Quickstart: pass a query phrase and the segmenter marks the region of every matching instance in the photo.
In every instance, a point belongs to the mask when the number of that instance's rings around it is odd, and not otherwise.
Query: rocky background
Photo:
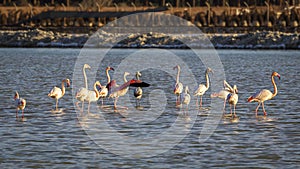
[[[195,48],[210,48],[214,47],[218,49],[300,49],[300,33],[288,33],[269,31],[258,31],[250,33],[212,34],[185,36],[184,34],[168,35],[152,32],[154,33],[142,34],[136,34],[124,35],[107,33],[103,31],[99,31],[93,35],[83,34],[64,33],[51,31],[46,31],[39,29],[30,29],[26,30],[18,30],[14,31],[10,30],[4,30],[0,31],[0,47],[60,47],[81,48],[85,46],[94,48],[101,47],[135,48],[187,48],[187,46]],[[124,37],[121,41],[115,42],[117,37]],[[209,41],[203,41],[206,37]]]

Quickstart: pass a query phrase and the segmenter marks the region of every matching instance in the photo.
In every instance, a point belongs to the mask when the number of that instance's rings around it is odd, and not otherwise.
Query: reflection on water
[[[218,51],[225,70],[227,81],[238,86],[239,90],[239,101],[237,105],[237,119],[223,118],[212,136],[204,142],[199,143],[199,135],[210,109],[210,90],[203,96],[204,108],[199,110],[195,124],[191,124],[191,116],[184,114],[182,109],[175,107],[175,97],[172,93],[172,86],[169,82],[175,83],[171,76],[157,74],[156,70],[149,71],[148,75],[144,72],[142,79],[152,84],[150,88],[145,88],[140,108],[136,111],[134,95],[131,87],[126,97],[120,98],[120,103],[129,109],[119,109],[117,113],[112,108],[112,98],[104,101],[105,106],[91,104],[92,110],[100,110],[86,113],[87,103],[84,107],[85,111],[80,114],[76,114],[77,107],[73,106],[72,88],[66,88],[66,95],[59,100],[59,111],[54,111],[55,107],[53,99],[47,97],[47,93],[55,85],[59,86],[62,79],[72,77],[73,67],[80,50],[75,49],[0,49],[1,66],[0,73],[0,94],[1,98],[0,107],[0,135],[1,143],[0,168],[10,168],[65,167],[80,168],[85,167],[118,168],[122,167],[131,168],[154,168],[197,167],[195,168],[212,167],[228,168],[243,167],[282,168],[288,167],[297,169],[300,158],[299,154],[300,150],[299,120],[300,102],[298,85],[300,81],[298,76],[300,60],[297,51],[258,51],[222,50]],[[172,125],[177,118],[188,136],[170,150],[151,158],[131,160],[112,154],[96,144],[82,129],[93,129],[101,120],[128,137],[135,137],[141,135],[151,138]],[[265,107],[269,115],[265,118],[259,109],[259,118],[255,118],[255,112],[256,103],[247,103],[246,99],[257,90],[265,88],[273,91],[270,76],[272,71],[276,71],[281,74],[281,80],[276,80],[279,93],[274,99],[266,102]],[[20,95],[28,101],[25,111],[25,120],[15,120],[13,96],[15,90],[19,91]],[[122,50],[116,49],[111,60],[103,61],[112,64],[126,53],[136,52],[138,50]],[[164,90],[168,99],[167,103],[161,103],[157,100],[149,100],[150,95]],[[150,103],[158,103],[167,105],[166,109],[160,113],[149,114],[149,110],[153,109]],[[192,53],[187,50],[173,50],[174,53],[183,57],[188,57]],[[204,66],[203,69],[194,71],[195,75],[204,82]],[[188,108],[196,110],[195,105],[196,101],[194,97]],[[99,137],[107,131],[94,130]],[[187,59],[188,65],[192,65],[196,63],[193,59]],[[100,79],[101,82],[106,80],[103,72]],[[227,106],[226,112],[229,113],[229,106]],[[157,142],[157,147],[161,146]]]

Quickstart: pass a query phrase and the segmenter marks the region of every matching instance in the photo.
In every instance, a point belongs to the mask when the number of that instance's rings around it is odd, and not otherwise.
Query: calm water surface
[[[143,158],[126,158],[114,154],[98,146],[83,130],[86,126],[81,126],[82,118],[78,116],[73,105],[72,88],[66,89],[66,95],[59,101],[60,112],[54,112],[54,100],[47,97],[49,90],[56,85],[60,86],[60,81],[64,78],[72,78],[76,59],[80,51],[79,49],[9,49],[1,48],[0,53],[1,65],[0,74],[0,113],[0,164],[1,168],[38,168],[43,167],[76,168],[90,167],[101,168],[173,168],[177,167],[192,168],[217,167],[224,168],[300,168],[300,104],[299,87],[300,81],[299,74],[300,56],[298,51],[274,51],[221,50],[217,51],[224,66],[227,82],[238,85],[239,91],[239,102],[237,106],[237,113],[240,119],[234,122],[227,119],[222,119],[211,137],[204,142],[199,143],[199,136],[206,116],[200,112],[191,128],[191,132],[178,144],[168,151],[153,157]],[[153,122],[147,125],[147,136],[152,136],[161,132],[172,124],[178,115],[178,110],[175,106],[175,98],[172,93],[172,85],[175,81],[171,77],[152,70],[148,75],[144,73],[142,79],[152,84],[151,88],[144,89],[145,95],[141,103],[147,109],[148,97],[147,92],[153,89],[163,90],[167,93],[168,105],[163,115]],[[246,103],[247,97],[258,89],[266,88],[274,91],[269,77],[272,71],[277,71],[281,76],[281,80],[276,79],[279,93],[274,99],[266,102],[265,106],[269,116],[265,118],[255,118],[254,111],[257,103]],[[137,124],[130,122],[120,113],[114,113],[111,108],[107,108],[100,115],[98,111],[93,113],[100,116],[105,116],[110,125],[130,136],[135,136],[139,132]],[[139,51],[115,49],[100,67],[100,80],[103,84],[106,80],[103,73],[105,64],[115,65],[127,54]],[[20,95],[27,100],[27,106],[25,110],[25,117],[24,121],[16,120],[13,96],[17,89]],[[170,50],[175,54],[185,58],[188,65],[199,64],[189,57],[193,55],[190,50]],[[205,82],[204,73],[204,65],[203,69],[195,71],[195,76],[199,77],[199,82]],[[209,111],[209,90],[204,97],[204,105]],[[131,88],[128,93],[131,103],[135,103]],[[111,106],[113,100],[104,101]],[[195,108],[193,99],[190,109]],[[153,50],[159,55],[159,49]],[[141,131],[146,126],[142,124]],[[86,117],[92,119],[97,117]],[[191,88],[191,93],[195,90]],[[122,113],[126,113],[125,109]]]

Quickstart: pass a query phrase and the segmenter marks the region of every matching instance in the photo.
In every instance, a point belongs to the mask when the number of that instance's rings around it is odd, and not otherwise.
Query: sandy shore
[[[19,30],[15,31],[9,30],[0,30],[0,47],[60,47],[81,48],[85,46],[90,47],[109,47],[132,48],[149,48],[153,47],[158,48],[185,48],[189,47],[196,48],[210,48],[214,47],[218,49],[300,49],[300,33],[294,33],[272,32],[273,31],[263,32],[258,31],[250,33],[240,34],[216,34],[194,35],[187,35],[181,34],[167,35],[158,33],[138,34],[130,34],[125,36],[121,41],[115,42],[117,38],[124,37],[124,35],[107,33],[102,31],[94,34],[92,36],[88,34],[81,34],[63,33],[50,31],[46,31],[38,29],[32,29],[28,30]]]

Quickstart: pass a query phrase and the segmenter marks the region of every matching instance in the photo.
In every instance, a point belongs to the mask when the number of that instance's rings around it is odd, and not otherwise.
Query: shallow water
[[[183,115],[183,111],[175,107],[175,96],[172,94],[176,71],[172,75],[153,69],[142,72],[141,79],[151,84],[150,88],[144,88],[144,94],[139,110],[134,109],[135,101],[132,95],[134,88],[130,88],[128,94],[123,98],[118,99],[119,105],[127,106],[129,110],[121,109],[116,113],[111,107],[113,103],[112,99],[103,101],[109,107],[101,108],[101,102],[92,105],[93,108],[89,116],[86,111],[80,114],[78,108],[74,107],[72,92],[77,86],[66,89],[66,93],[59,103],[59,111],[54,111],[54,100],[46,96],[53,86],[59,86],[62,79],[68,77],[72,80],[76,59],[80,52],[80,49],[43,49],[1,48],[0,53],[1,62],[0,77],[0,95],[1,99],[0,108],[0,152],[0,168],[36,168],[43,167],[76,168],[90,167],[105,168],[173,168],[177,167],[194,168],[212,167],[229,168],[248,167],[265,168],[298,168],[300,160],[300,102],[298,85],[300,81],[298,76],[300,60],[298,51],[258,50],[217,50],[223,64],[227,81],[231,84],[237,84],[239,91],[239,101],[237,107],[238,120],[221,119],[210,137],[203,142],[199,142],[199,137],[211,108],[210,103],[210,89],[203,97],[203,109],[196,109],[194,96],[189,106],[190,116]],[[275,98],[265,103],[265,107],[268,113],[266,118],[262,117],[262,109],[259,110],[259,118],[255,118],[255,111],[256,103],[247,103],[246,99],[257,90],[265,88],[273,91],[270,75],[273,71],[277,71],[281,76],[281,80],[275,79],[279,93]],[[97,78],[101,83],[105,83],[104,69],[106,65],[116,67],[127,56],[140,50],[134,50],[114,49],[102,62],[99,67]],[[184,59],[188,67],[197,67],[193,72],[198,83],[205,82],[204,72],[205,68],[202,63],[194,57],[192,52],[188,50],[168,50]],[[155,139],[174,124],[176,120],[182,121],[178,129],[184,129],[167,135],[170,139],[185,136],[180,142],[172,145],[164,143],[155,143]],[[21,97],[27,100],[24,120],[16,120],[13,96],[17,89]],[[147,150],[152,157],[142,158],[145,152],[141,152],[133,147],[128,147],[126,142],[135,141],[136,148],[146,147],[140,138],[147,139],[160,149],[159,154],[151,154],[151,149]],[[132,151],[132,156],[126,157],[109,150],[108,146],[112,146],[117,141],[124,142],[122,151],[126,153]],[[111,136],[110,130],[99,130],[102,126],[99,122],[105,123],[124,137]],[[166,101],[151,99],[162,91],[165,92]],[[164,54],[158,49],[152,49],[156,55]],[[161,110],[153,105],[167,105]],[[112,77],[122,81],[117,75]],[[194,93],[194,88],[190,87],[190,92]],[[92,81],[89,81],[89,87],[92,88]],[[226,112],[230,112],[228,104]],[[108,143],[102,145],[104,139]],[[185,84],[192,83],[184,81]]]

